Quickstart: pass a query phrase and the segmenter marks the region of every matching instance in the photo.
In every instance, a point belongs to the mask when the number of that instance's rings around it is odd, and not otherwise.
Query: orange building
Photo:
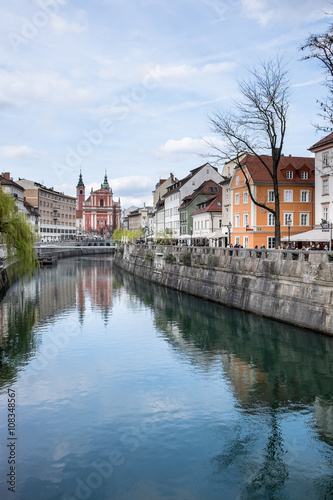
[[[289,237],[292,243],[292,235],[309,230],[314,227],[314,187],[315,183],[314,176],[315,166],[313,158],[282,156],[279,165],[278,173],[280,208],[281,236]],[[240,167],[236,167],[230,181],[230,187],[232,203],[232,226],[231,241],[233,245],[238,244],[246,248],[252,248],[263,245],[267,248],[275,248],[275,223],[273,214],[263,208],[259,207],[251,200],[245,181],[244,175]],[[274,208],[274,194],[272,180],[269,173],[258,158],[253,155],[246,155],[241,163],[249,181],[253,195],[256,201],[263,203]],[[271,156],[261,156],[267,165],[272,165]]]

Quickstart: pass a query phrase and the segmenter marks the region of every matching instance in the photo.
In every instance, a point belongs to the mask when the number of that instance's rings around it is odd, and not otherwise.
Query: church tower
[[[82,176],[81,170],[80,169],[79,179],[78,183],[76,187],[76,196],[77,200],[76,205],[76,210],[82,210],[83,208],[83,203],[85,200],[85,186],[83,181]]]

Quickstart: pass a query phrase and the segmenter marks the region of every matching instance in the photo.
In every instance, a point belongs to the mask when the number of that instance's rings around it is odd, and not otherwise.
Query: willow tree
[[[5,245],[7,256],[10,262],[15,263],[15,268],[20,276],[27,272],[30,274],[36,266],[37,261],[34,247],[35,239],[35,234],[31,225],[27,222],[25,214],[19,212],[14,198],[10,195],[6,193],[0,187],[0,234],[2,242]]]
[[[259,65],[251,71],[249,80],[239,82],[239,98],[233,101],[233,110],[226,112],[217,111],[208,117],[212,132],[217,134],[221,140],[217,146],[212,140],[208,143],[213,152],[209,156],[218,161],[234,161],[235,165],[242,171],[250,197],[253,203],[273,214],[275,223],[275,249],[279,246],[281,241],[280,224],[280,208],[278,174],[278,169],[285,137],[287,120],[287,113],[289,106],[289,83],[287,77],[288,72],[280,57],[267,61],[261,61]],[[268,172],[272,182],[275,200],[273,204],[257,199],[252,191],[245,166],[242,162],[245,153],[254,155],[259,161],[263,169]],[[266,161],[262,155],[269,155],[270,161]]]

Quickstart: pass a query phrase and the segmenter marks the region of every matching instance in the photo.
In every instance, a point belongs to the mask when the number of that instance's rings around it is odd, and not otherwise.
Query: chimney
[[[10,180],[10,172],[5,172],[4,171],[3,176],[6,180]]]

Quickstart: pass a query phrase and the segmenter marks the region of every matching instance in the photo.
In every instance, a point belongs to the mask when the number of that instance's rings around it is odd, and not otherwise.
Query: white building
[[[322,219],[333,224],[333,133],[331,133],[325,137],[308,149],[315,154],[315,225],[319,228]]]
[[[201,201],[197,206],[196,210],[192,213],[193,225],[193,239],[209,240],[209,246],[218,246],[220,241],[227,239],[223,230],[222,221],[222,191],[219,194]],[[226,246],[226,242],[225,240],[224,246]]]
[[[217,168],[207,163],[190,171],[189,175],[181,180],[176,182],[168,188],[167,192],[164,196],[165,204],[164,208],[165,214],[165,230],[174,238],[180,238],[180,221],[179,208],[183,199],[184,198],[189,195],[205,181],[209,180],[213,180],[217,183],[219,183],[224,179],[218,172]]]

